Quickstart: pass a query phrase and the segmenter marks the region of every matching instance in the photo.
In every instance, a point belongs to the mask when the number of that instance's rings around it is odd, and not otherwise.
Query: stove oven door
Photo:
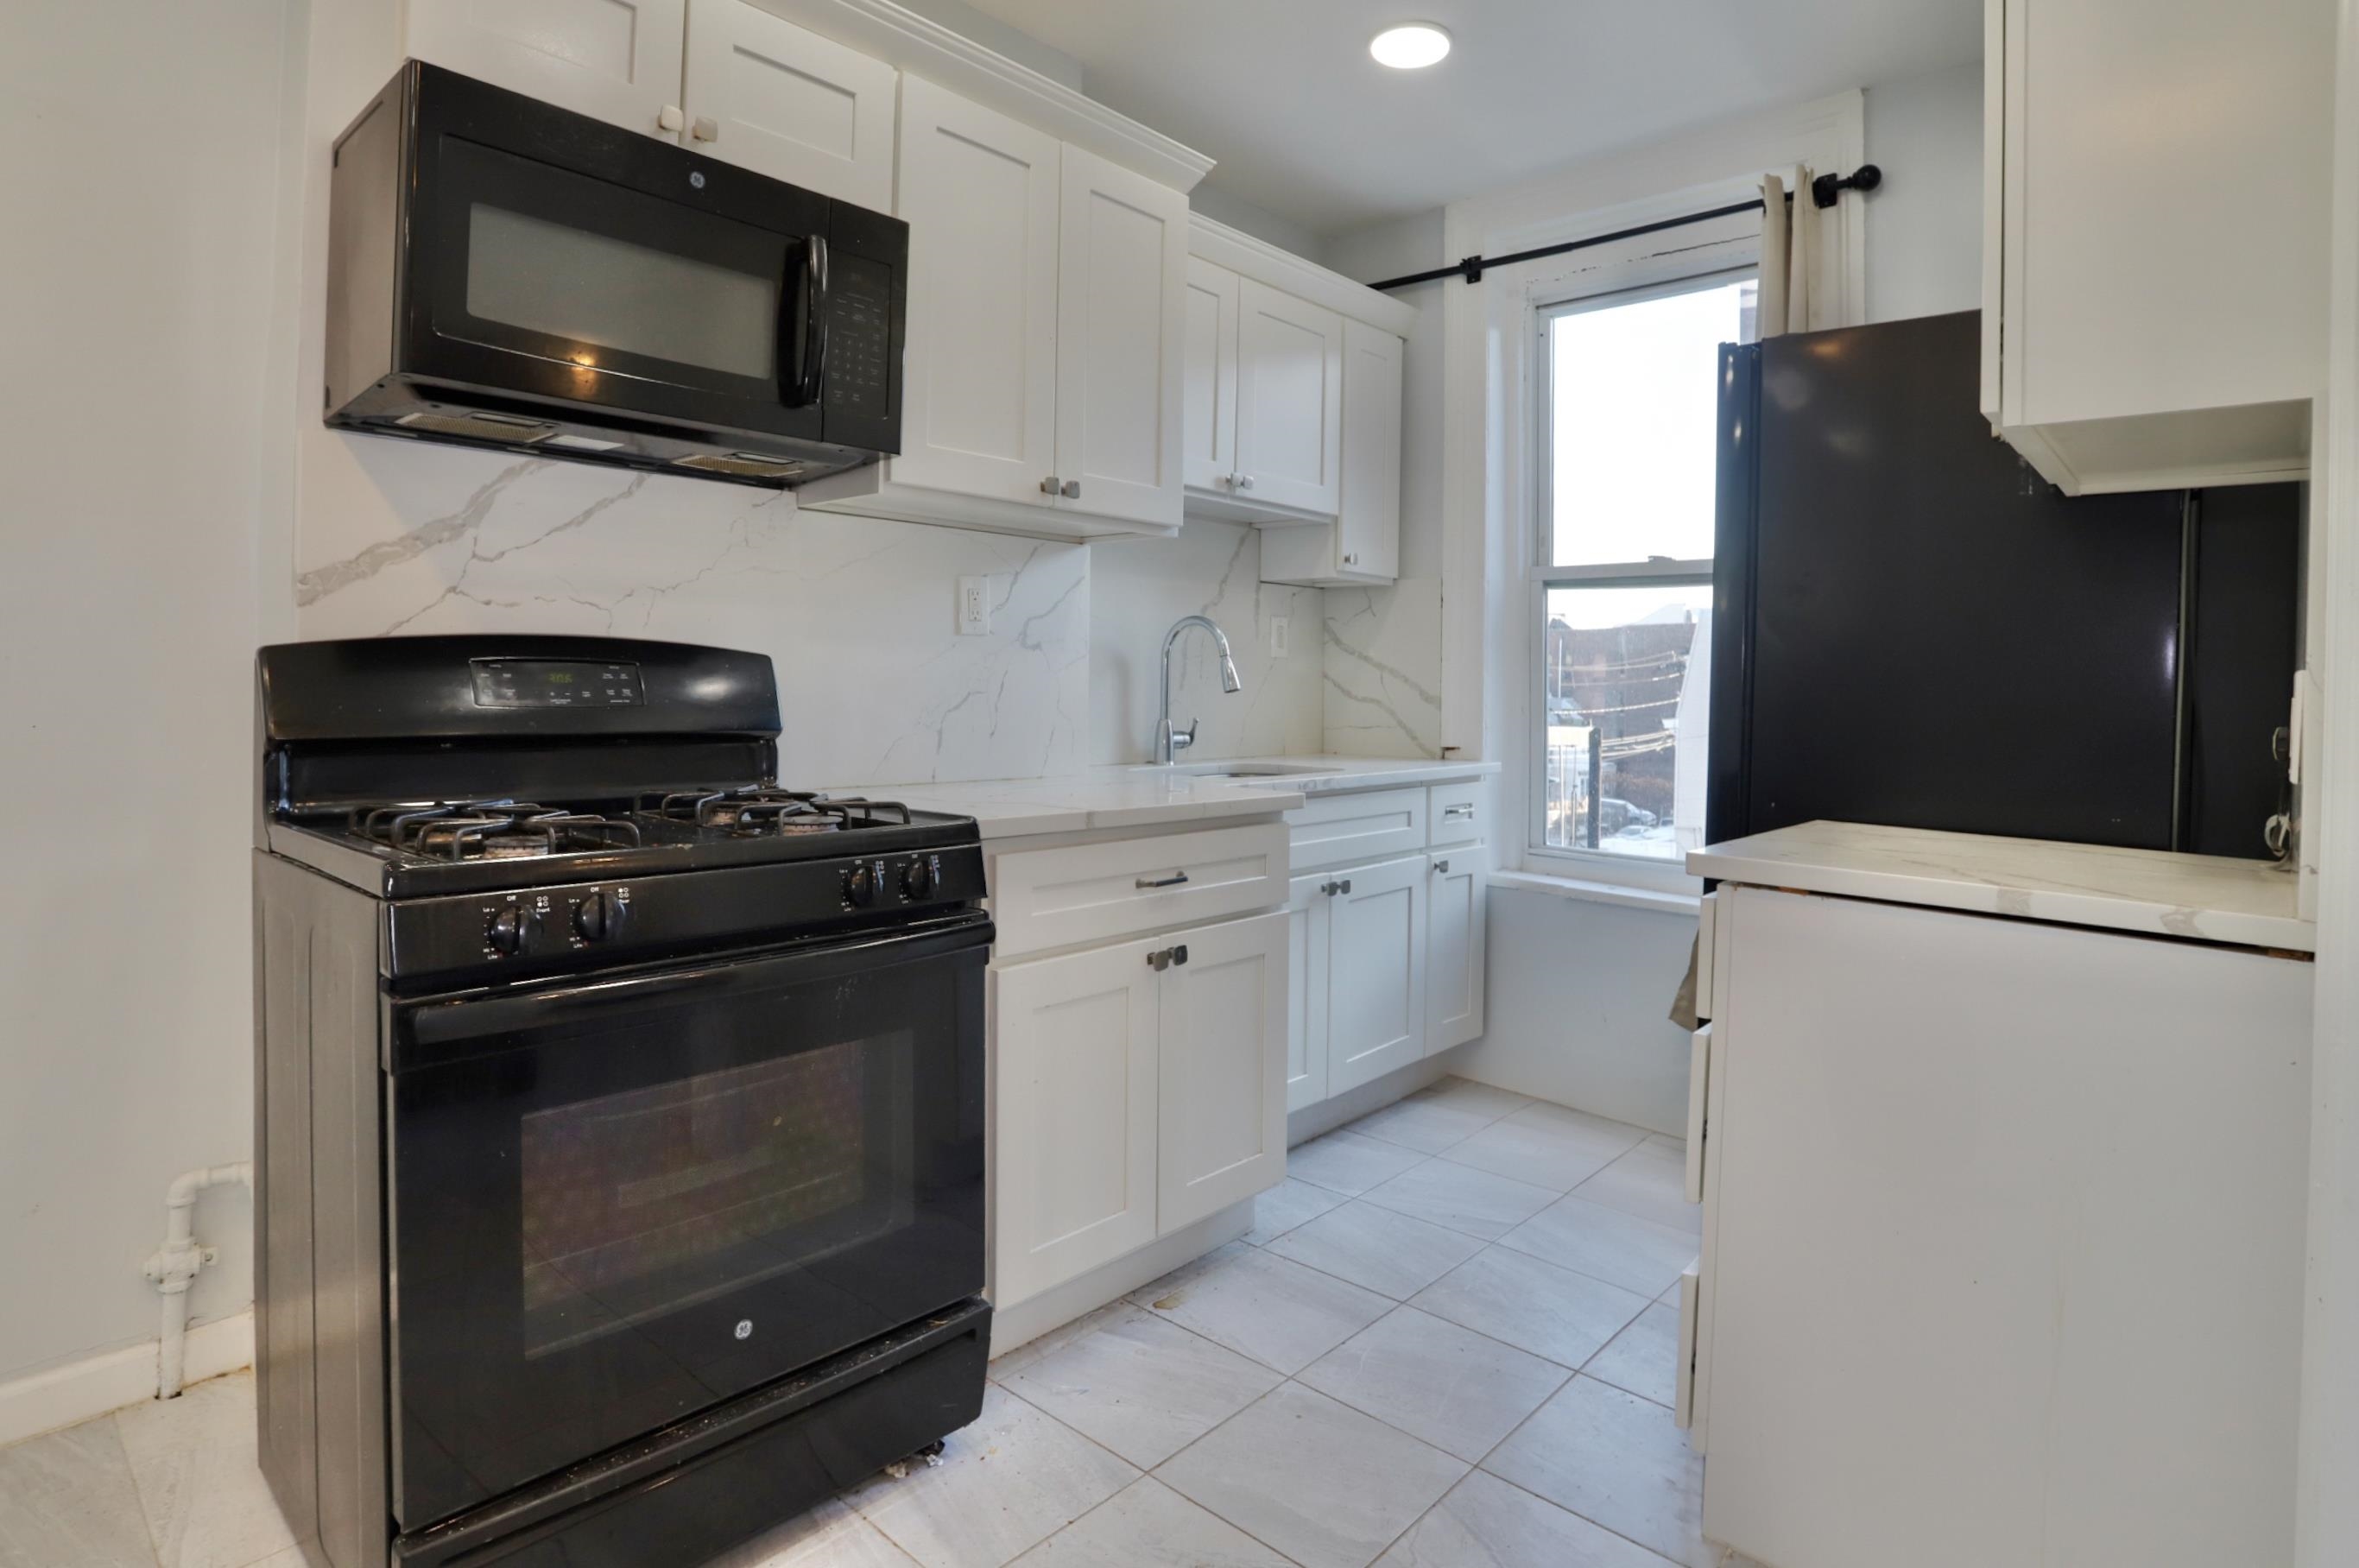
[[[984,1282],[984,967],[992,927],[977,916],[953,928],[397,1004],[391,1038],[387,1169],[395,1505],[401,1528],[411,1531],[980,1292]]]

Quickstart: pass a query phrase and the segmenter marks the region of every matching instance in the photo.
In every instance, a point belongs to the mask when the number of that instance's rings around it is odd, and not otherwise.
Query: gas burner
[[[642,814],[745,837],[803,835],[912,821],[908,808],[897,802],[873,802],[859,799],[832,800],[821,794],[759,786],[675,792],[642,808]]]
[[[391,848],[420,856],[452,861],[528,858],[638,845],[641,836],[636,824],[590,813],[554,810],[531,802],[503,799],[423,806],[402,804],[354,811],[351,821],[354,832]]]

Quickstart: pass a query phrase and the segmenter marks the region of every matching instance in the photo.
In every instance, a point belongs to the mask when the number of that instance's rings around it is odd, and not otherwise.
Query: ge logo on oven
[[[734,1334],[736,1339],[742,1341],[749,1339],[754,1329],[750,1320],[740,1320],[734,1326]]]

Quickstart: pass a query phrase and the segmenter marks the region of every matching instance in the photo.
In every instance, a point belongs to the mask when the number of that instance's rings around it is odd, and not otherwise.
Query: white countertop
[[[914,807],[974,816],[985,839],[1280,813],[1300,806],[1309,795],[1473,779],[1498,771],[1498,763],[1304,756],[1221,759],[1181,763],[1177,770],[1135,764],[1103,767],[1079,773],[1046,779],[874,787],[834,793],[865,793],[903,801]],[[1289,768],[1308,771],[1245,779],[1209,777],[1188,769],[1213,768]]]
[[[2298,917],[2296,878],[2290,870],[2252,860],[1825,822],[1816,822],[1702,847],[1688,855],[1688,869],[1694,875],[1749,884],[2297,952],[2315,951],[2315,925]]]

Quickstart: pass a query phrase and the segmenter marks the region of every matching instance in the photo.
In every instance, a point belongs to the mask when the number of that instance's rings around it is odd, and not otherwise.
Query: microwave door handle
[[[803,294],[799,316],[804,324],[800,361],[794,367],[785,399],[788,407],[807,407],[818,401],[821,394],[827,343],[827,319],[829,311],[829,254],[825,235],[815,234],[806,238],[799,254]]]

